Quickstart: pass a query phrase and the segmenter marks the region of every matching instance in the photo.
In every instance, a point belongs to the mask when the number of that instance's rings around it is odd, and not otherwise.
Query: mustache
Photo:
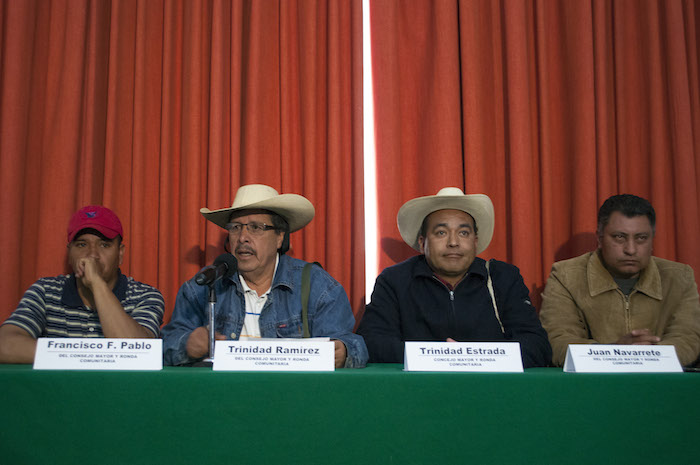
[[[246,245],[242,245],[235,248],[235,253],[241,253],[245,252],[249,253],[254,254],[256,253],[254,249],[251,247]]]

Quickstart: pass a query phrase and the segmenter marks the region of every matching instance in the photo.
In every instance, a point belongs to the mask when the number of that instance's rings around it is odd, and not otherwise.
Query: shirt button
[[[95,329],[92,327],[90,327],[89,330],[90,332],[94,332]]]
[[[230,336],[232,339],[236,339],[236,333],[234,332],[233,331],[230,335]]]

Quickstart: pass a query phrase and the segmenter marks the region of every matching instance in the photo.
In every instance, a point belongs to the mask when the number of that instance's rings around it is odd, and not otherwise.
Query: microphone
[[[218,279],[231,277],[237,270],[237,260],[232,254],[224,253],[215,259],[214,263],[201,269],[195,277],[195,282],[199,285],[210,285]]]

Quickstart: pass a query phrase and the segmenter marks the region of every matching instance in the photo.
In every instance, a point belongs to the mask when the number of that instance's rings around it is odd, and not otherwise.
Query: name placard
[[[519,342],[496,342],[492,343],[474,342],[418,342],[410,341],[405,343],[404,371],[462,372],[523,372],[523,368]]]
[[[218,371],[335,371],[335,346],[333,342],[308,339],[280,339],[278,340],[237,341],[215,341],[215,355],[213,365],[213,370]]]
[[[44,370],[161,370],[163,366],[162,357],[162,339],[95,338],[38,338],[33,368]]]
[[[591,344],[570,344],[568,348],[563,371],[574,373],[621,373],[644,372],[650,373],[669,372],[683,372],[673,345],[613,345]]]

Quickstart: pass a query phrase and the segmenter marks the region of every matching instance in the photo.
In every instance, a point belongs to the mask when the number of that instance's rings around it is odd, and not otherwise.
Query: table
[[[282,463],[297,464],[430,464],[451,462],[480,464],[557,463],[699,463],[693,446],[698,437],[700,374],[568,374],[557,368],[528,369],[523,373],[404,373],[401,365],[375,364],[363,369],[345,369],[324,373],[268,373],[214,372],[209,368],[168,367],[159,372],[39,371],[25,365],[0,365],[0,391],[4,396],[0,436],[0,463],[17,464],[111,463],[118,464]]]

